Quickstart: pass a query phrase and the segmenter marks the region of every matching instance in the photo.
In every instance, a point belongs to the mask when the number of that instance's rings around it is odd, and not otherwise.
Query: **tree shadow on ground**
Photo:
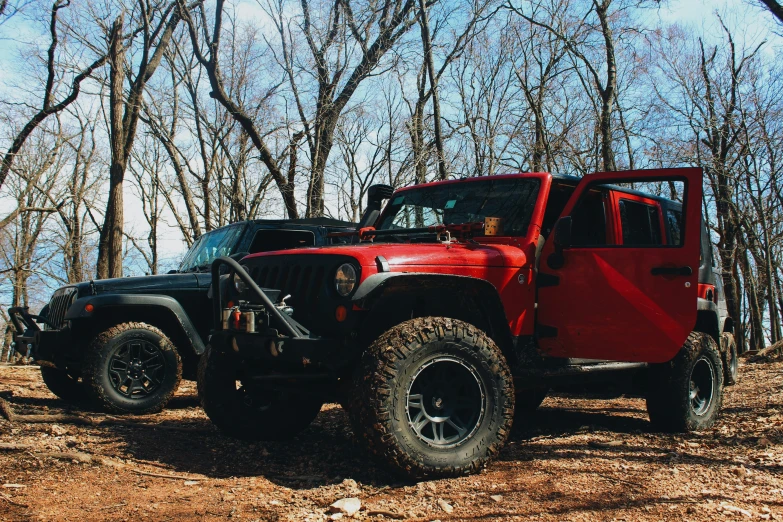
[[[322,411],[312,425],[290,441],[247,442],[225,436],[216,430],[207,419],[195,419],[187,423],[189,428],[198,428],[192,432],[163,430],[112,425],[104,434],[110,439],[122,439],[124,451],[134,459],[159,463],[178,473],[199,474],[214,478],[244,477],[253,476],[262,477],[281,485],[296,489],[307,489],[341,482],[348,477],[364,483],[382,486],[402,483],[399,479],[378,467],[354,441],[345,413],[337,406]],[[164,421],[163,426],[174,426],[183,424]]]

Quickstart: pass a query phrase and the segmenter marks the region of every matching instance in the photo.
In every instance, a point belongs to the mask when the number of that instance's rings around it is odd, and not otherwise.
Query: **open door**
[[[589,175],[582,179],[545,244],[540,262],[538,284],[537,330],[541,350],[546,354],[561,357],[648,362],[666,362],[675,356],[696,324],[701,232],[702,170],[696,168],[601,173]],[[683,219],[678,244],[666,244],[664,231],[656,231],[655,226],[665,226],[665,221],[655,214],[655,205],[639,206],[646,201],[625,186],[632,183],[635,188],[662,187],[667,195],[674,194],[683,201]]]

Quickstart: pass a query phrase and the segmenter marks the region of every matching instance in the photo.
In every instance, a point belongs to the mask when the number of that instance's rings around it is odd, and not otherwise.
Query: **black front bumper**
[[[354,352],[348,347],[341,346],[336,340],[305,337],[297,338],[276,335],[272,333],[249,333],[231,330],[219,330],[213,332],[210,341],[213,346],[227,353],[232,353],[242,361],[250,361],[263,362],[266,368],[290,369],[294,368],[307,369],[319,368],[333,371],[345,366],[349,363]]]
[[[15,330],[14,339],[17,352],[38,361],[50,362],[56,364],[65,364],[66,352],[57,349],[71,345],[71,333],[69,329],[57,330],[41,330],[37,322],[43,320],[38,316],[30,314],[27,307],[15,307],[9,309],[8,313]]]

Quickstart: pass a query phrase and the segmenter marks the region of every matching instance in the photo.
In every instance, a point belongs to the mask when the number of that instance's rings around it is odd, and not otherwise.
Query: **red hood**
[[[391,268],[405,266],[474,266],[497,267],[523,267],[527,257],[520,246],[503,244],[441,243],[423,243],[409,244],[377,243],[373,244],[316,247],[252,254],[245,259],[268,256],[283,255],[308,255],[331,254],[352,256],[363,266],[376,266],[376,256],[383,256],[388,262]]]

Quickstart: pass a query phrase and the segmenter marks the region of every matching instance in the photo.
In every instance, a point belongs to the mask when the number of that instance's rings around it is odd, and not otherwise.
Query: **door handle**
[[[651,274],[655,276],[660,275],[668,275],[687,276],[692,275],[693,272],[691,266],[674,267],[670,267],[662,266],[660,267],[653,267],[651,270]]]

